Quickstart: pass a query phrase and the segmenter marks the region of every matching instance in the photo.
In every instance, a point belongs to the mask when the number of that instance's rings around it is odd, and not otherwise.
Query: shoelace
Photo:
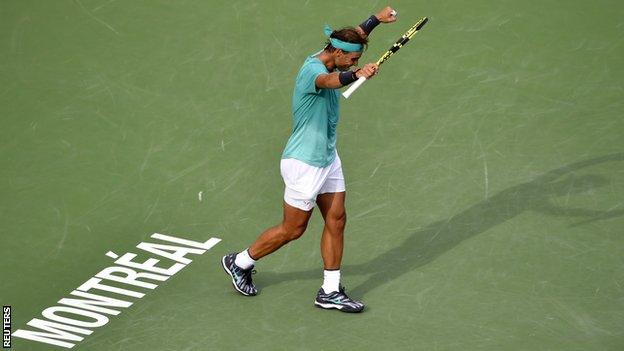
[[[256,274],[256,270],[252,269],[248,270],[242,270],[243,276],[247,282],[251,283],[252,282],[252,278],[251,276]]]
[[[248,285],[248,286],[251,290],[255,290],[255,288],[253,285],[252,279],[251,275],[256,274],[256,270],[252,269],[244,271],[244,277]]]
[[[362,302],[351,298],[347,295],[346,294],[346,288],[343,286],[339,286],[339,291],[344,299],[344,301],[358,304],[362,304]]]

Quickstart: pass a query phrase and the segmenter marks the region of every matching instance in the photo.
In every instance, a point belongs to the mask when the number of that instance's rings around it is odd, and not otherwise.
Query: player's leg
[[[235,289],[245,295],[256,295],[257,291],[251,279],[251,271],[257,260],[277,250],[287,243],[298,238],[304,233],[315,204],[316,196],[329,170],[308,165],[298,160],[292,159],[282,159],[280,163],[280,171],[285,184],[283,210],[283,218],[281,223],[264,231],[249,248],[239,253],[233,253],[223,257],[222,264],[225,270],[231,277]]]
[[[252,259],[257,260],[275,251],[290,241],[298,239],[305,231],[313,209],[307,211],[294,207],[284,202],[283,205],[284,210],[283,219],[281,223],[264,231],[250,247],[248,251]]]
[[[346,224],[346,212],[344,204],[345,200],[346,192],[339,192],[337,193],[327,193],[318,195],[317,200],[317,204],[324,219],[325,223],[321,239],[321,253],[323,260],[325,270],[339,270],[341,263],[343,251],[343,243],[344,231]]]
[[[346,223],[345,197],[346,199],[345,184],[340,159],[337,154],[335,159],[331,166],[327,177],[317,196],[316,201],[325,221],[321,242],[321,253],[324,263],[324,280],[315,300],[315,306],[330,309],[338,309],[345,312],[361,312],[365,306],[362,302],[353,300],[346,295],[344,289],[340,284],[340,267],[342,259],[344,238],[344,231]]]
[[[339,270],[342,258],[343,248],[343,236],[346,223],[346,212],[345,207],[346,189],[342,167],[341,158],[336,154],[334,161],[330,166],[327,176],[316,198],[317,205],[324,219],[325,223],[321,239],[321,253],[324,263],[325,270]]]
[[[263,232],[249,248],[239,253],[232,253],[227,255],[222,258],[222,265],[224,269],[231,277],[234,288],[243,295],[252,296],[257,294],[257,289],[253,283],[251,275],[253,267],[257,260],[277,250],[287,243],[298,238],[304,233],[313,209],[305,210],[294,207],[284,202],[283,207],[283,220],[279,225],[269,228]]]
[[[344,229],[346,224],[345,195],[345,191],[336,193],[328,193],[320,194],[317,198],[317,203],[325,221],[321,242],[321,253],[324,263],[324,282],[315,299],[315,306],[327,309],[338,309],[345,312],[361,312],[364,308],[364,304],[359,301],[353,300],[347,296],[344,289],[340,284],[340,266],[342,258],[344,238]]]

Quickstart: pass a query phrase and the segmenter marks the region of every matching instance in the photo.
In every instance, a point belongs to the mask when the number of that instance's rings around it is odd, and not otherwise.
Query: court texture
[[[0,205],[1,303],[11,307],[11,330],[46,331],[27,325],[35,318],[46,322],[52,311],[90,334],[68,330],[75,350],[624,350],[624,6],[621,1],[492,1],[286,1],[116,1],[104,0],[46,1],[0,1]],[[363,314],[349,314],[314,308],[313,300],[323,280],[319,248],[322,220],[317,208],[305,235],[259,262],[254,279],[261,291],[257,297],[238,296],[220,265],[222,255],[248,247],[262,230],[281,221],[283,186],[279,171],[280,156],[291,129],[291,95],[296,74],[305,57],[323,48],[323,25],[356,25],[387,4],[399,11],[398,23],[378,26],[360,63],[375,61],[407,29],[424,15],[431,20],[414,39],[382,66],[380,74],[342,102],[337,144],[346,177],[348,219],[342,281],[350,295],[368,304]],[[132,306],[107,307],[120,313],[73,314],[58,303],[109,268],[121,267],[116,258],[134,252],[136,263],[158,258],[158,267],[172,267],[177,261],[135,247],[141,243],[189,246],[151,237],[156,233],[201,243],[215,237],[222,240],[210,248],[186,253],[180,270],[163,281],[143,278],[155,288],[105,280],[100,283],[145,295],[140,298],[92,288],[89,293],[131,302]],[[12,336],[13,350],[63,350],[59,346]]]

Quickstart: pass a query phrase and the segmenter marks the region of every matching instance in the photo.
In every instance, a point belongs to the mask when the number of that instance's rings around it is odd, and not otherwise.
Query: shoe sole
[[[221,261],[222,262],[222,266],[225,272],[230,276],[232,280],[232,284],[236,291],[245,296],[253,296],[256,294],[250,294],[243,291],[239,289],[235,283],[234,277],[230,270],[228,269],[226,264],[225,262],[226,256],[224,256]]]
[[[326,309],[336,309],[342,312],[351,313],[358,313],[363,311],[364,307],[361,308],[363,309],[355,310],[346,308],[345,310],[345,306],[342,305],[330,304],[319,303],[319,302],[315,300],[314,305],[319,308]]]

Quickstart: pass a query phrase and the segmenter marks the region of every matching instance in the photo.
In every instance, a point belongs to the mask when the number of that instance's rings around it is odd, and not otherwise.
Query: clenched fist
[[[397,20],[396,15],[396,11],[392,8],[388,6],[381,10],[376,14],[375,15],[380,22],[385,23],[391,23],[396,21]]]
[[[356,72],[356,77],[360,78],[362,77],[366,77],[364,78],[369,79],[376,74],[377,74],[378,70],[378,65],[375,63],[369,63],[367,64],[366,64],[360,69]]]

